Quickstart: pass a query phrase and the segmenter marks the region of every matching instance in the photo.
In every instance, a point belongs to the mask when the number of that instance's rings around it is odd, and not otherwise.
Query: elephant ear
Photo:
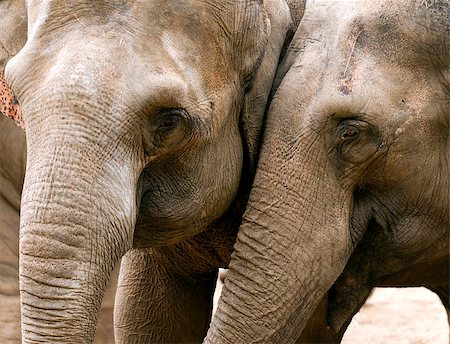
[[[6,83],[1,72],[0,75],[0,113],[5,116],[13,119],[18,126],[23,129],[25,128],[22,116],[21,108],[14,94],[11,89]]]
[[[266,30],[263,34],[266,38],[259,40],[264,42],[264,47],[259,46],[259,59],[256,64],[258,68],[254,70],[251,81],[246,92],[240,118],[241,120],[241,128],[249,157],[249,166],[251,171],[255,170],[258,149],[262,128],[264,116],[273,81],[286,37],[291,25],[291,20],[289,8],[283,0],[265,0],[260,2],[265,14]]]

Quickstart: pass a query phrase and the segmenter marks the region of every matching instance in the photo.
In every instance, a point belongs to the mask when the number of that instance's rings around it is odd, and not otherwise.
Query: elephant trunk
[[[300,128],[304,125],[291,117],[289,124],[279,120],[272,121],[269,116],[257,174],[232,257],[229,271],[218,307],[205,343],[295,343],[322,298],[342,271],[350,253],[350,234],[348,229],[350,198],[337,182],[329,161],[319,158],[327,155],[319,134],[308,129],[306,125],[292,136],[291,126],[297,122]]]
[[[136,214],[136,194],[137,174],[131,171],[132,162],[120,152],[109,151],[95,143],[84,142],[83,137],[97,137],[91,133],[68,130],[74,127],[73,123],[64,129],[65,124],[53,116],[44,125],[47,129],[36,135],[31,129],[28,136],[28,161],[22,201],[20,241],[20,281],[23,343],[49,342],[68,343],[89,343],[93,341],[97,319],[104,291],[115,264],[131,245]],[[53,130],[56,125],[61,130]]]

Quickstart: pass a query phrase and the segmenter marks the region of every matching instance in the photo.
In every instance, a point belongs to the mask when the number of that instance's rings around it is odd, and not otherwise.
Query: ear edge
[[[249,157],[249,167],[252,174],[255,172],[258,152],[261,138],[264,116],[269,99],[271,89],[283,47],[285,44],[285,38],[291,25],[291,18],[289,9],[286,3],[281,0],[264,0],[262,5],[264,10],[267,23],[265,33],[267,37],[265,44],[265,48],[260,54],[259,59],[252,74],[252,79],[251,83],[246,91],[240,117],[240,125],[246,150]]]
[[[5,116],[12,119],[20,128],[25,129],[25,125],[23,120],[21,108],[13,92],[4,79],[2,75],[0,75],[0,113]]]

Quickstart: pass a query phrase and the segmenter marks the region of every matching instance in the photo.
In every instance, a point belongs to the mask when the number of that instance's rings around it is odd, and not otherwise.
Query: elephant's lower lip
[[[449,254],[447,253],[431,261],[427,261],[406,267],[398,271],[377,276],[370,283],[375,286],[388,287],[395,287],[407,285],[413,287],[418,287],[429,284],[444,285],[448,284],[448,268]],[[438,275],[437,271],[441,272]]]
[[[192,224],[188,226],[178,226],[174,223],[168,223],[168,221],[162,221],[159,219],[154,219],[154,221],[146,221],[141,224],[139,221],[136,225],[133,243],[133,247],[140,248],[161,247],[175,244],[185,240],[203,231],[204,229]]]

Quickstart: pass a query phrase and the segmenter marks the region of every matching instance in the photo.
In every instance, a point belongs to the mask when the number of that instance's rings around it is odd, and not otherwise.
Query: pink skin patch
[[[12,118],[19,127],[23,129],[25,128],[23,120],[22,115],[21,109],[16,98],[11,89],[6,83],[3,78],[3,76],[0,72],[0,114],[4,115],[7,117]]]

